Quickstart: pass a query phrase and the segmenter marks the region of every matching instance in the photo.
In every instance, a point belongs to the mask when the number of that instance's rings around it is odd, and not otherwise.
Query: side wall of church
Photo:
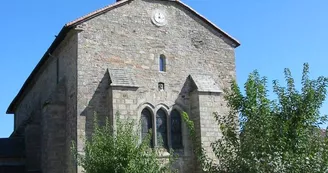
[[[84,23],[80,27],[84,30],[79,33],[78,46],[78,73],[77,114],[78,150],[83,153],[84,142],[81,137],[87,137],[91,132],[94,112],[100,117],[107,117],[119,110],[122,116],[139,117],[143,108],[148,107],[154,115],[161,108],[169,114],[175,107],[190,113],[190,100],[182,90],[187,77],[191,74],[209,74],[222,89],[228,87],[231,80],[235,78],[235,66],[234,49],[228,39],[216,31],[189,11],[173,2],[168,1],[134,0],[123,6],[101,15]],[[109,90],[113,92],[108,94],[109,75],[106,70],[113,68],[129,69],[133,74],[139,88],[134,91],[121,89]],[[212,116],[214,108],[219,111],[225,104],[222,99],[217,99],[215,104],[209,105],[215,98],[199,96],[199,108],[191,108],[206,118],[196,118],[200,127],[212,128],[213,121],[208,117]],[[193,160],[188,156],[192,155],[190,142],[184,139],[184,148],[180,163],[181,172],[192,172]],[[166,12],[167,24],[161,27],[155,26],[151,21],[152,13],[156,8]],[[159,58],[162,53],[166,59],[166,72],[159,72]],[[201,132],[204,136],[203,140],[212,140],[212,135],[215,131]],[[164,83],[164,91],[159,91],[159,83]],[[206,110],[203,106],[208,106]]]
[[[59,143],[63,142],[64,144],[63,155],[64,161],[62,162],[64,167],[63,170],[68,173],[72,172],[76,172],[76,161],[74,161],[71,152],[72,142],[77,140],[77,127],[76,129],[77,123],[77,78],[77,66],[78,44],[78,31],[71,30],[67,35],[64,40],[54,53],[54,56],[59,58],[59,78],[58,76],[59,83],[63,81],[65,83],[66,95],[65,101],[66,103],[65,108],[66,106],[65,114],[63,118],[65,126],[63,127],[58,127],[59,129],[61,128],[64,130],[62,135],[65,136],[64,141],[60,141]],[[57,129],[53,129],[54,131]]]
[[[60,158],[65,158],[64,165],[65,169],[74,168],[70,153],[70,147],[72,140],[76,140],[76,71],[77,43],[77,35],[74,31],[69,33],[57,48],[42,68],[39,76],[32,82],[33,84],[25,96],[18,105],[15,112],[15,128],[17,128],[30,117],[35,117],[33,121],[28,124],[25,130],[26,142],[26,147],[31,146],[30,151],[28,147],[30,155],[29,163],[31,170],[36,170],[41,168],[41,153],[46,153],[46,149],[44,145],[45,142],[40,129],[46,129],[61,135],[59,136],[64,136],[63,141],[58,141],[58,143],[62,143],[64,148],[63,152],[57,152],[61,155],[65,155]],[[48,101],[50,96],[55,94],[58,82],[65,80],[66,96],[66,106],[67,108],[61,118],[65,122],[64,126],[55,125],[50,129],[41,123],[44,118],[41,114],[44,106]],[[36,141],[30,139],[36,139]]]
[[[72,30],[68,35],[66,39],[67,41],[63,47],[61,51],[59,49],[57,57],[62,58],[59,62],[59,81],[64,80],[66,85],[66,104],[65,127],[65,147],[64,151],[65,155],[65,169],[67,173],[76,172],[76,161],[73,160],[71,152],[72,142],[77,140],[77,106],[77,69],[78,39],[78,35],[77,31]]]

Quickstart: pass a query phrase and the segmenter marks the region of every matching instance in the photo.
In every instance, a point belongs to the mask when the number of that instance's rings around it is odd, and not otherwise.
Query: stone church
[[[84,139],[92,134],[94,112],[101,118],[108,117],[113,125],[116,112],[120,112],[122,118],[130,118],[141,122],[140,135],[145,135],[149,129],[153,129],[153,136],[152,147],[167,149],[171,148],[180,155],[174,166],[181,172],[194,173],[197,167],[192,151],[192,144],[188,136],[188,132],[180,116],[183,111],[187,112],[195,123],[196,132],[199,136],[204,147],[210,153],[210,143],[221,136],[213,117],[213,112],[218,112],[223,115],[228,110],[222,95],[222,90],[229,86],[229,82],[236,77],[234,49],[240,45],[238,41],[179,0],[117,0],[117,2],[67,23],[62,29],[24,84],[21,89],[8,108],[7,113],[14,114],[14,131],[8,139],[0,139],[0,150],[0,172],[9,172],[14,169],[24,172],[63,173],[78,173],[83,171],[72,158],[71,149],[71,143],[75,140],[79,152],[83,153]]]

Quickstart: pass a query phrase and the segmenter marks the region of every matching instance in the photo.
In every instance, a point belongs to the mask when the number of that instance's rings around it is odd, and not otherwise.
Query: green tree
[[[320,129],[320,125],[326,122],[327,116],[321,116],[319,110],[325,100],[328,78],[321,76],[314,80],[309,79],[309,68],[308,64],[304,64],[303,73],[300,92],[296,89],[294,80],[289,69],[285,69],[284,73],[287,85],[283,88],[277,81],[273,81],[273,92],[277,95],[276,99],[272,99],[268,98],[267,81],[266,77],[261,77],[257,71],[250,74],[244,86],[244,95],[241,91],[236,82],[232,82],[230,89],[225,91],[225,98],[231,111],[226,115],[213,114],[224,137],[214,142],[211,146],[216,157],[217,161],[209,159],[201,146],[196,146],[195,151],[204,169],[209,172],[228,173],[319,173],[328,172],[328,139],[325,132]],[[193,122],[189,119],[186,112],[183,117],[192,134],[194,134]],[[191,137],[197,138],[196,134]]]
[[[72,148],[74,155],[79,165],[88,173],[156,173],[171,172],[172,170],[171,166],[174,159],[173,159],[172,155],[168,157],[161,157],[160,151],[150,148],[151,132],[149,134],[141,143],[139,131],[135,128],[139,126],[131,120],[121,120],[117,114],[115,131],[107,119],[105,125],[99,126],[96,117],[94,121],[94,130],[91,139],[85,141],[84,153],[82,154],[78,153],[74,144]]]

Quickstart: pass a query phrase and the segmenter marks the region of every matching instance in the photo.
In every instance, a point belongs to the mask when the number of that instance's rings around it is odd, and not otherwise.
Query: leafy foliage
[[[90,140],[85,140],[84,154],[79,154],[74,144],[72,149],[79,165],[82,166],[87,173],[156,173],[171,172],[171,166],[174,159],[171,155],[167,157],[161,157],[159,150],[150,149],[151,131],[148,136],[140,142],[140,135],[138,130],[136,130],[137,125],[133,121],[127,120],[121,120],[117,114],[115,131],[107,118],[105,126],[99,126],[96,117],[94,121],[94,132]]]
[[[195,152],[203,166],[203,169],[209,172],[228,173],[306,173],[304,172],[319,173],[328,172],[328,139],[325,132],[322,131],[319,126],[327,121],[327,116],[321,116],[319,110],[325,100],[328,78],[324,77],[319,77],[313,81],[309,77],[309,65],[304,63],[301,92],[296,89],[294,80],[289,69],[285,69],[284,73],[287,86],[283,87],[279,85],[278,81],[273,81],[273,91],[276,95],[278,99],[273,100],[268,97],[267,80],[265,77],[260,77],[259,73],[255,71],[249,75],[248,79],[244,86],[245,94],[243,94],[237,84],[233,82],[230,89],[226,91],[225,98],[230,109],[229,114],[221,116],[214,112],[215,118],[224,137],[214,142],[211,146],[218,161],[217,163],[207,157],[200,145],[195,147]],[[188,127],[192,133],[194,128],[186,114],[184,114],[184,121],[189,123]],[[192,136],[196,142],[197,136]]]

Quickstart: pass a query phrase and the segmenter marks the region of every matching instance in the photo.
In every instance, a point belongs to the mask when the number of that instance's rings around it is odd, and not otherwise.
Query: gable
[[[115,9],[119,10],[120,7],[129,5],[132,2],[138,0],[122,0],[116,3],[105,7],[86,15],[79,18],[66,24],[59,33],[58,35],[49,48],[46,52],[23,85],[19,92],[12,102],[8,108],[7,113],[14,113],[16,108],[16,107],[29,91],[33,87],[34,83],[39,77],[42,72],[42,68],[46,63],[50,56],[57,48],[66,37],[69,32],[74,29],[78,29],[80,25],[110,11]],[[150,0],[143,0],[152,3],[156,3],[165,2],[173,4],[183,10],[188,11],[189,16],[199,20],[205,25],[207,30],[214,31],[221,34],[216,36],[223,37],[227,40],[229,40],[230,45],[234,48],[238,47],[240,44],[238,41],[211,22],[191,8],[185,4],[178,0],[167,0],[163,1],[157,0],[158,1]],[[191,35],[194,34],[193,41],[195,47],[201,46],[202,40],[197,38],[197,35],[201,35],[198,33],[186,33]]]
[[[209,26],[212,29],[218,32],[223,36],[229,39],[232,43],[232,47],[236,48],[240,45],[239,41],[234,38],[216,25],[194,10],[190,7],[179,0],[169,0],[170,3],[174,3],[178,6],[188,11],[195,17],[199,19]],[[88,14],[70,22],[65,25],[65,27],[69,27],[69,28],[78,26],[79,25],[96,17],[108,12],[112,10],[120,7],[126,5],[135,0],[121,0],[121,1],[114,3],[116,4],[109,5],[105,7]]]

